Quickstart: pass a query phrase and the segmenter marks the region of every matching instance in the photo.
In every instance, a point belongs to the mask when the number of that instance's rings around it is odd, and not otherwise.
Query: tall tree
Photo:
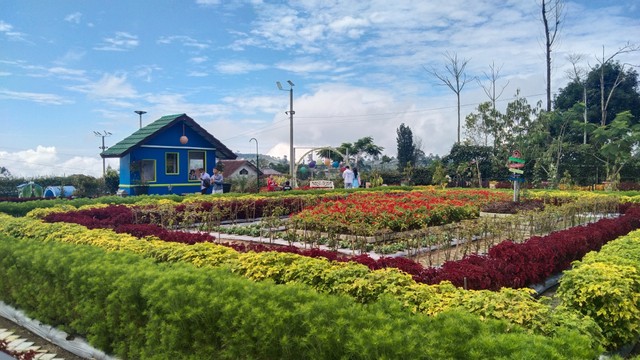
[[[638,51],[640,50],[639,46],[628,43],[626,45],[620,48],[610,56],[605,58],[605,49],[603,45],[602,58],[597,59],[600,65],[600,93],[601,115],[601,126],[605,126],[607,122],[607,109],[614,92],[622,81],[622,74],[624,74],[624,68],[626,64],[622,64],[622,68],[615,79],[607,93],[605,95],[605,66],[613,61],[615,57],[621,54]]]
[[[545,40],[546,66],[546,86],[547,104],[546,109],[549,113],[551,110],[551,67],[552,63],[551,56],[552,49],[555,42],[564,16],[563,12],[564,6],[563,0],[541,0],[541,13],[544,26]]]
[[[446,60],[444,73],[440,72],[433,67],[425,70],[440,81],[444,85],[448,87],[456,94],[457,100],[457,141],[459,144],[461,137],[460,93],[468,81],[465,71],[465,69],[470,59],[458,59],[457,53],[452,53],[446,52],[444,56]]]
[[[397,130],[397,151],[398,169],[401,173],[404,170],[408,163],[415,163],[415,147],[413,141],[413,134],[411,128],[402,123]]]
[[[599,154],[595,157],[606,165],[606,173],[607,180],[614,188],[619,180],[620,171],[633,157],[635,151],[637,153],[640,142],[640,125],[638,124],[632,126],[630,120],[632,116],[629,110],[621,113],[617,114],[616,118],[608,125],[598,127],[593,133],[594,138],[600,143]]]
[[[476,79],[478,83],[482,88],[485,93],[489,99],[491,103],[493,112],[496,113],[496,104],[497,100],[501,97],[505,89],[509,85],[509,80],[504,84],[498,92],[497,87],[497,82],[500,77],[500,71],[502,66],[496,68],[495,62],[493,62],[489,67],[491,71],[489,73],[483,72],[486,83],[483,83],[480,79]]]
[[[587,122],[601,126],[604,118],[605,124],[619,113],[628,110],[633,114],[632,124],[640,122],[640,94],[638,90],[638,84],[639,76],[635,69],[629,67],[625,67],[617,61],[610,61],[603,65],[599,64],[589,70],[585,80],[588,109],[587,110]],[[566,87],[562,88],[555,99],[556,109],[564,111],[572,108],[576,103],[584,102],[584,86],[575,80],[568,83]]]
[[[569,62],[572,64],[572,69],[566,72],[570,79],[576,84],[582,86],[583,94],[582,102],[583,104],[583,127],[584,125],[583,134],[583,145],[587,143],[587,129],[588,117],[587,108],[588,110],[587,101],[587,81],[588,69],[578,66],[578,63],[584,59],[584,55],[580,54],[569,54],[568,57]]]
[[[368,156],[376,160],[378,159],[384,149],[385,148],[377,145],[373,142],[373,137],[367,136],[357,140],[353,145],[353,149],[356,162],[357,163],[360,158]]]
[[[352,158],[356,164],[362,159],[360,158],[368,156],[375,160],[381,155],[384,148],[375,144],[371,136],[366,136],[353,143],[346,142],[337,147],[336,150],[348,157],[351,161]],[[329,158],[334,161],[346,160],[338,152],[327,149],[322,149],[316,153],[319,157]]]

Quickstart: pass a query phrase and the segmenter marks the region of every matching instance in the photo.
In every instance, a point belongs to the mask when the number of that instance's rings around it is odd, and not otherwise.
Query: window
[[[144,182],[156,182],[156,161],[154,160],[141,160],[141,181]]]
[[[197,175],[197,170],[200,168],[206,169],[205,162],[205,151],[190,151],[188,155],[189,175],[189,180],[198,180]]]
[[[165,173],[169,175],[175,175],[179,173],[178,158],[178,153],[166,153],[165,156]]]
[[[248,170],[243,168],[239,173],[241,175],[248,175]]]

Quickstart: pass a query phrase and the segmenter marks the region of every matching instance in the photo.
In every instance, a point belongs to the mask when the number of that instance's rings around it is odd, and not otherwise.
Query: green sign
[[[509,161],[520,163],[525,163],[525,160],[519,158],[513,157],[509,157]]]
[[[509,171],[516,174],[522,174],[525,172],[522,170],[513,168],[509,168]]]

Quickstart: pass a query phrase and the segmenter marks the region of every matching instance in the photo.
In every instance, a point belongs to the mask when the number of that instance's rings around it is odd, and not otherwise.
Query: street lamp
[[[261,191],[260,190],[260,186],[259,173],[260,173],[259,166],[259,159],[258,144],[258,140],[255,138],[251,138],[250,141],[255,141],[256,145],[256,165],[257,173],[256,171],[257,185],[257,192]]]
[[[104,138],[113,135],[105,130],[104,132],[97,131],[93,131],[95,135],[102,138],[102,144],[103,145],[98,148],[101,149],[103,153],[108,147],[105,146],[105,142]],[[102,158],[103,162],[103,178],[106,174],[106,170],[105,159],[104,157]]]
[[[285,114],[288,114],[290,119],[290,175],[293,181],[292,185],[295,184],[294,164],[295,162],[294,156],[293,137],[293,115],[296,113],[293,109],[293,89],[294,83],[288,79],[287,82],[290,86],[288,90],[283,88],[280,82],[276,82],[278,89],[284,91],[289,91],[290,103],[290,107],[288,112],[285,112]]]
[[[141,129],[142,127],[142,115],[148,113],[145,111],[137,110],[133,112],[139,115],[140,122],[139,125]]]

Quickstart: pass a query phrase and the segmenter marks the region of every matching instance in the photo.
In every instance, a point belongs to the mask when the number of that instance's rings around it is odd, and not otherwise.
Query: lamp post
[[[296,113],[293,109],[293,89],[294,83],[288,79],[287,82],[290,86],[288,90],[283,88],[280,82],[276,82],[278,89],[284,91],[289,91],[290,103],[289,111],[284,113],[289,115],[290,121],[290,175],[292,179],[294,187],[295,181],[294,165],[295,163],[294,155],[293,138],[293,115]]]
[[[142,127],[142,115],[147,113],[146,111],[138,110],[134,111],[134,112],[139,115],[139,125],[141,129]]]
[[[103,153],[107,148],[105,145],[105,141],[104,138],[113,135],[105,130],[104,132],[97,131],[93,131],[95,135],[102,138],[102,145],[98,148],[101,149]],[[105,159],[104,157],[102,158],[103,162],[103,178],[106,174],[106,170]]]
[[[256,145],[256,165],[257,173],[256,171],[257,185],[257,191],[255,192],[259,192],[260,191],[260,187],[259,172],[260,174],[259,165],[259,159],[258,144],[258,140],[255,138],[251,138],[250,141],[255,141]]]

